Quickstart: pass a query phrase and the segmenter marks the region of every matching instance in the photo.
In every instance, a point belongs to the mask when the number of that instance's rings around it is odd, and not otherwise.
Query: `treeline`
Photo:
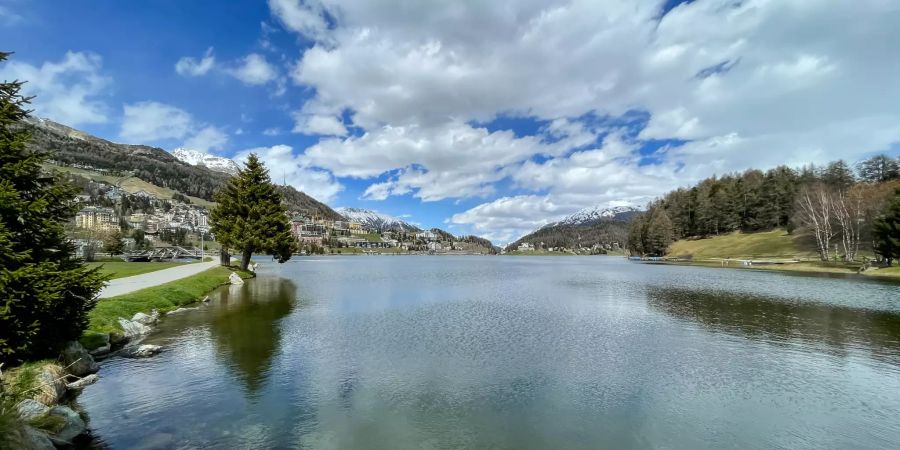
[[[633,217],[629,212],[623,220],[605,220],[586,225],[554,225],[541,228],[517,240],[506,247],[507,250],[515,250],[521,244],[526,242],[535,246],[541,245],[546,248],[564,248],[575,249],[597,245],[607,247],[617,244],[622,247],[627,239],[629,226],[627,220]]]
[[[737,231],[749,232],[785,228],[789,233],[799,226],[815,238],[820,258],[824,260],[834,259],[834,253],[839,252],[838,258],[849,261],[856,260],[861,247],[869,248],[884,258],[892,257],[877,250],[878,242],[873,228],[877,219],[889,205],[900,182],[900,160],[880,155],[860,162],[854,169],[844,161],[834,161],[822,167],[810,165],[797,169],[781,166],[766,171],[754,170],[705,179],[693,187],[674,190],[648,205],[647,212],[634,219],[628,233],[628,247],[633,254],[661,256],[674,240],[715,235]]]

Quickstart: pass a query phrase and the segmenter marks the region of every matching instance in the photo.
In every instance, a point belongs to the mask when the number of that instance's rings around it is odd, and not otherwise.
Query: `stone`
[[[245,284],[243,280],[239,275],[234,272],[232,272],[229,276],[229,282],[233,285],[240,285]]]
[[[41,417],[48,413],[50,408],[42,403],[32,399],[24,399],[16,405],[19,415],[26,422],[36,418]]]
[[[93,357],[102,357],[108,355],[111,350],[111,345],[112,344],[108,343],[89,352]]]
[[[127,348],[123,350],[122,356],[133,358],[143,358],[152,356],[158,353],[162,350],[161,346],[149,344],[141,344],[143,345],[134,346]]]
[[[55,450],[56,448],[46,433],[42,431],[29,426],[24,426],[24,433],[25,447],[32,450]]]
[[[79,380],[73,382],[66,385],[67,389],[72,390],[80,390],[87,386],[92,384],[99,380],[99,377],[95,374],[91,374],[84,377]]]
[[[49,415],[59,417],[64,420],[64,424],[58,433],[52,436],[58,440],[71,443],[73,439],[80,435],[86,431],[86,424],[79,414],[75,411],[68,407],[57,405],[50,409]]]
[[[65,373],[61,367],[55,364],[47,364],[41,368],[36,378],[35,385],[39,387],[34,391],[33,399],[45,405],[53,405],[57,403],[66,392]]]
[[[206,295],[202,301],[204,303],[209,303],[211,300],[209,296],[207,294],[207,297]]]
[[[123,330],[125,338],[130,340],[136,337],[141,336],[148,334],[152,330],[149,326],[122,318],[119,318],[118,321],[120,325]]]
[[[79,377],[82,377],[99,371],[99,366],[94,360],[90,353],[86,351],[82,345],[76,341],[72,341],[67,344],[63,350],[60,357],[63,364],[68,372]]]
[[[136,322],[147,326],[152,325],[158,322],[159,317],[159,313],[156,309],[152,310],[150,315],[140,312],[135,314],[131,320],[132,322]]]

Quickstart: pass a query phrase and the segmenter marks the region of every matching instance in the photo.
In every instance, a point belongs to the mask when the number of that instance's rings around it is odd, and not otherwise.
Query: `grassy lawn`
[[[127,277],[140,274],[152,272],[182,265],[190,263],[168,262],[128,262],[119,260],[117,261],[93,262],[85,264],[90,267],[101,267],[101,272],[110,275],[112,279]]]
[[[129,319],[137,312],[148,312],[154,309],[164,312],[199,301],[208,293],[217,287],[226,283],[233,268],[216,267],[195,275],[168,283],[119,296],[100,300],[95,307],[89,314],[90,322],[86,336],[90,337],[94,333],[106,333],[121,332],[117,319],[121,317]],[[235,268],[234,271],[239,273],[243,278],[249,278],[253,276],[250,272],[242,272]]]
[[[798,258],[817,258],[815,249],[801,236],[788,234],[785,230],[777,229],[772,231],[753,233],[743,233],[739,232],[702,239],[682,240],[677,241],[670,246],[668,255],[676,257],[691,257],[695,259],[723,258],[750,259],[773,258],[777,259]]]

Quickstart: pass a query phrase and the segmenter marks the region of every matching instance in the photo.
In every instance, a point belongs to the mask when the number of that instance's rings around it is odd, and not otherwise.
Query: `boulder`
[[[123,318],[119,318],[118,321],[120,325],[123,330],[125,338],[129,340],[133,339],[133,338],[147,334],[151,331],[150,327],[141,323],[127,320]]]
[[[105,357],[111,350],[111,343],[108,343],[89,352],[93,357]]]
[[[24,399],[16,405],[19,415],[26,422],[39,417],[43,416],[48,413],[50,408],[42,403],[32,399]]]
[[[42,431],[29,426],[25,426],[23,435],[25,447],[32,450],[55,450],[56,448],[46,433]]]
[[[162,346],[147,344],[143,344],[141,345],[129,347],[123,350],[122,356],[126,357],[135,358],[143,358],[152,356],[158,353],[162,350]]]
[[[80,390],[87,386],[96,382],[100,378],[95,374],[90,374],[74,382],[66,384],[67,389],[72,390]]]
[[[159,318],[159,313],[155,308],[149,315],[141,312],[135,314],[131,320],[132,322],[136,322],[147,326],[152,325],[157,323]]]
[[[230,284],[235,285],[240,285],[245,284],[243,280],[239,275],[234,272],[232,272],[229,276],[229,280]]]
[[[65,373],[61,367],[55,364],[47,364],[42,367],[38,373],[34,385],[38,387],[32,395],[32,398],[45,405],[55,405],[66,392]]]
[[[68,407],[58,405],[50,409],[49,415],[59,417],[64,420],[64,424],[59,431],[52,436],[59,441],[67,442],[71,443],[73,439],[86,431],[86,424],[79,414],[75,411]]]
[[[85,350],[81,343],[73,341],[68,343],[61,353],[60,358],[62,363],[71,374],[82,377],[99,371],[99,366],[94,360],[90,353]]]

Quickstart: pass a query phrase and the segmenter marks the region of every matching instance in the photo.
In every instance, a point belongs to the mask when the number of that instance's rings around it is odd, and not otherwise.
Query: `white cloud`
[[[490,194],[498,181],[508,178],[562,209],[588,206],[587,202],[637,198],[663,193],[676,179],[685,184],[697,178],[734,170],[844,158],[852,160],[900,142],[900,83],[900,63],[892,44],[900,40],[900,10],[888,1],[832,2],[792,0],[699,0],[682,5],[662,16],[660,0],[565,0],[505,2],[396,2],[375,4],[363,0],[271,1],[269,6],[285,27],[316,43],[300,56],[291,74],[294,83],[314,89],[314,96],[297,114],[299,131],[304,132],[311,116],[351,118],[340,127],[362,129],[363,135],[324,139],[307,151],[307,163],[335,171],[340,176],[371,177],[389,172],[389,179],[370,186],[365,195],[374,199],[414,192],[423,200]],[[569,129],[570,142],[555,144],[553,130],[584,126],[584,117],[617,117],[634,110],[646,112],[650,118],[646,127],[622,154],[605,143],[602,149],[584,150]],[[470,126],[501,116],[529,117],[554,124],[535,136],[517,136]],[[639,166],[633,150],[649,139],[691,140],[684,146],[657,152],[660,164]],[[546,217],[550,210],[530,200],[524,203]],[[586,137],[610,130],[583,130]]]
[[[136,103],[123,105],[123,117],[120,133],[120,138],[130,143],[142,144],[159,143],[177,141],[183,142],[180,146],[205,152],[212,150],[220,150],[228,142],[228,136],[221,128],[197,122],[191,114],[180,108],[167,104],[151,101],[145,101]]]
[[[109,87],[111,79],[101,73],[102,60],[99,55],[88,52],[76,52],[68,51],[61,61],[55,62],[48,61],[36,66],[16,60],[17,55],[13,55],[12,60],[8,60],[0,70],[0,78],[11,80],[17,79],[27,81],[23,88],[23,94],[35,97],[31,103],[36,114],[72,126],[88,124],[103,123],[108,121],[108,106],[99,99]]]
[[[174,106],[152,101],[145,101],[132,104],[124,104],[123,109],[123,119],[119,137],[131,143],[143,143],[169,139],[183,139],[193,128],[193,117],[187,112]]]
[[[281,134],[281,130],[277,127],[273,127],[263,130],[262,134],[266,136],[277,136]]]
[[[300,133],[312,135],[335,136],[343,136],[347,135],[347,130],[340,118],[330,115],[304,114],[299,112],[294,114],[295,125],[292,131],[296,133]]]
[[[314,169],[305,165],[303,159],[294,155],[292,147],[285,145],[276,145],[271,147],[262,147],[245,150],[237,154],[234,159],[240,162],[245,162],[247,157],[251,153],[256,153],[269,169],[272,180],[276,183],[286,182],[288,184],[320,201],[327,202],[333,200],[343,187],[331,174],[326,171]]]
[[[201,76],[206,74],[215,66],[215,58],[212,47],[209,47],[202,58],[197,58],[185,56],[179,59],[174,68],[179,75],[188,76]]]
[[[264,56],[256,53],[252,53],[243,58],[237,66],[228,70],[228,73],[239,80],[247,84],[254,85],[263,85],[276,79],[278,75],[277,69],[266,60]]]
[[[213,126],[207,126],[202,128],[184,142],[184,147],[204,152],[208,152],[214,150],[221,150],[228,141],[228,135],[220,128]]]

